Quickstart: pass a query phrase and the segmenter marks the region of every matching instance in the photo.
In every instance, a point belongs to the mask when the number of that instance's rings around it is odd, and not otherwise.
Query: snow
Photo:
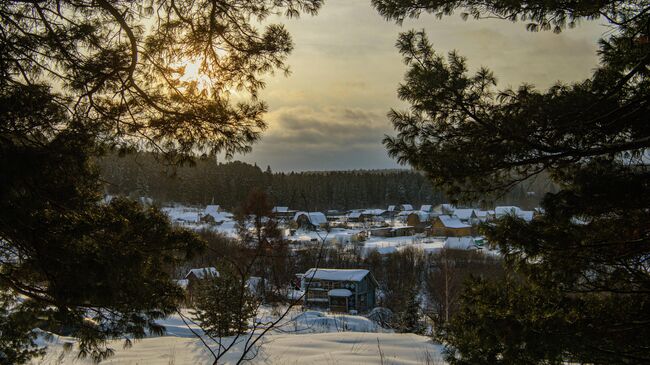
[[[201,279],[208,275],[215,277],[219,277],[219,273],[215,267],[206,267],[204,268],[200,268],[192,269],[186,274],[185,279],[187,279],[190,274],[194,274],[197,278]]]
[[[169,216],[171,220],[176,222],[181,221],[181,222],[198,223],[199,219],[199,210],[194,208],[182,207],[168,207],[160,209]]]
[[[470,228],[471,226],[464,223],[460,221],[461,220],[457,217],[453,217],[448,215],[441,215],[438,217],[444,226],[448,228]]]
[[[328,296],[337,297],[349,297],[353,294],[352,293],[350,290],[346,289],[333,289],[328,291]]]
[[[453,215],[457,216],[460,220],[468,220],[472,218],[472,214],[476,215],[475,210],[473,209],[456,209],[453,211]]]
[[[402,204],[402,210],[408,211],[412,211],[413,210],[413,206],[410,204]]]
[[[344,281],[353,281],[357,282],[363,280],[365,276],[369,274],[369,270],[359,269],[333,269],[311,268],[303,275],[303,280],[307,280],[316,279],[321,280]]]
[[[494,211],[497,218],[504,217],[502,216],[509,215],[517,215],[521,210],[519,207],[515,206],[497,206]]]
[[[386,211],[382,209],[367,209],[363,211],[363,214],[370,215],[378,216],[384,214]]]
[[[289,209],[288,207],[278,206],[277,206],[272,209],[273,214],[274,213],[287,213]]]
[[[459,249],[461,250],[476,249],[477,247],[474,241],[473,237],[465,236],[467,237],[448,237],[445,241],[444,248],[449,249]]]
[[[290,317],[277,328],[269,332],[260,342],[253,364],[299,364],[318,365],[341,364],[377,364],[381,363],[401,365],[431,363],[444,365],[441,356],[442,346],[434,343],[428,337],[411,334],[397,334],[380,327],[374,322],[364,317],[351,315],[332,315],[313,311],[299,312],[290,312]],[[166,335],[158,337],[151,336],[135,342],[132,348],[124,348],[121,340],[109,341],[108,345],[115,350],[115,354],[101,364],[178,365],[212,363],[213,357],[200,341],[185,325],[177,315],[160,322],[168,328]],[[78,358],[78,348],[74,339],[61,336],[54,336],[48,340],[43,335],[38,342],[48,345],[48,351],[44,357],[35,358],[30,364],[89,365],[94,363],[88,358],[84,359]],[[225,346],[234,342],[234,346],[219,362],[225,364],[235,364],[249,335],[245,335],[236,340],[232,337],[222,339]],[[66,344],[74,345],[70,351],[63,351]],[[192,330],[203,333],[197,326],[191,325]],[[212,347],[216,353],[217,344]],[[383,360],[378,354],[383,352]]]
[[[323,213],[319,212],[308,212],[300,211],[295,214],[293,220],[296,222],[301,215],[306,215],[309,221],[312,225],[317,225],[326,224],[327,222],[326,216]]]
[[[418,210],[425,212],[430,212],[432,209],[432,205],[421,205],[420,209]]]

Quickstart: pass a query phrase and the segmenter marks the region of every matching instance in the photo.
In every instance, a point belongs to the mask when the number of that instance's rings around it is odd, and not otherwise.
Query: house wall
[[[341,311],[340,306],[331,306],[327,292],[332,289],[344,288],[352,291],[353,295],[348,298],[347,302],[348,306],[347,311],[354,310],[361,312],[365,312],[375,307],[376,301],[376,287],[370,276],[366,276],[362,281],[358,282],[339,281],[313,280],[305,295],[304,304],[306,307],[317,308],[326,308],[332,311]],[[348,284],[355,284],[355,289],[350,289]]]
[[[472,227],[460,228],[453,228],[445,227],[439,219],[435,219],[432,223],[431,230],[431,235],[434,236],[456,237],[471,236],[472,234]]]

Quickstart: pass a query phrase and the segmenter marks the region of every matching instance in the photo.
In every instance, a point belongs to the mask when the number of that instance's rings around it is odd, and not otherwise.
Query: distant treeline
[[[102,177],[106,182],[106,193],[119,194],[135,197],[147,196],[160,203],[175,202],[204,205],[214,203],[230,209],[238,206],[254,188],[264,190],[275,204],[301,210],[314,210],[368,208],[372,207],[383,208],[391,204],[408,203],[418,207],[422,204],[438,204],[446,201],[442,193],[435,190],[422,174],[409,170],[371,170],[275,173],[268,167],[263,170],[257,166],[237,161],[219,164],[213,159],[197,160],[195,166],[170,167],[159,161],[152,154],[141,153],[124,156],[108,155],[99,161]],[[537,179],[536,181],[520,185],[501,199],[498,203],[518,205],[529,208],[537,205],[543,193],[552,189],[547,179]]]

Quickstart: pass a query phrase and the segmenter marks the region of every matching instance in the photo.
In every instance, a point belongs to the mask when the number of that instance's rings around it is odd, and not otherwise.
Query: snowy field
[[[262,344],[256,348],[256,356],[249,363],[258,364],[308,364],[313,365],[352,364],[444,364],[440,355],[441,347],[435,344],[427,337],[410,334],[398,334],[389,332],[363,317],[348,315],[329,315],[321,312],[309,311],[304,313],[296,312],[279,328],[263,337]],[[163,322],[167,328],[167,335],[160,337],[149,337],[134,343],[133,347],[126,349],[122,348],[123,341],[110,342],[115,350],[115,355],[101,364],[151,365],[211,364],[214,358],[179,317],[171,317]],[[78,359],[75,347],[70,351],[64,351],[64,343],[74,343],[73,339],[62,337],[55,337],[49,342],[43,342],[49,349],[46,356],[32,360],[31,364],[92,364],[91,359]],[[246,337],[240,339],[220,363],[233,365],[239,359]],[[230,344],[232,338],[224,339],[224,345]],[[193,331],[201,332],[199,328],[192,326]],[[216,344],[212,349],[216,351]]]

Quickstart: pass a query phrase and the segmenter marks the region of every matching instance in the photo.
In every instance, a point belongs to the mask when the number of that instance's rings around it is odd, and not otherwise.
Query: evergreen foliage
[[[164,172],[165,166],[157,162],[153,156],[148,154],[136,154],[121,158],[115,155],[109,155],[99,161],[102,178],[109,182],[106,187],[107,193],[127,195],[136,198],[147,195],[158,202],[178,202],[204,205],[214,203],[228,209],[234,209],[247,198],[249,193],[256,190],[263,190],[274,205],[287,206],[292,209],[326,211],[330,209],[386,208],[390,205],[406,203],[413,204],[416,209],[423,204],[437,204],[445,202],[446,198],[439,189],[435,189],[422,173],[406,170],[295,172],[290,173],[262,171],[255,166],[241,162],[217,163],[212,159],[197,160],[195,168],[186,167],[170,168]],[[497,204],[521,206],[528,209],[538,206],[541,196],[548,191],[555,191],[547,176],[543,175],[524,182],[497,200]]]
[[[219,276],[209,276],[200,280],[198,286],[195,290],[192,314],[203,330],[208,336],[218,338],[244,334],[248,328],[249,321],[256,312],[258,305],[257,301],[247,286],[247,278],[239,275],[237,271],[227,265],[219,266]]]
[[[182,163],[199,154],[247,152],[266,126],[262,118],[267,106],[256,95],[264,85],[263,76],[276,71],[288,72],[284,62],[293,46],[289,33],[280,25],[268,24],[258,30],[257,23],[280,11],[293,18],[301,13],[315,14],[322,0],[244,1],[183,0],[138,2],[118,0],[70,1],[35,1],[7,0],[0,3],[0,229],[0,362],[23,362],[36,353],[33,327],[78,337],[82,356],[89,355],[98,361],[112,354],[106,340],[117,338],[140,338],[148,332],[160,334],[164,329],[154,321],[175,311],[184,294],[169,276],[170,269],[204,247],[194,234],[171,227],[167,217],[154,208],[146,209],[124,198],[102,204],[100,177],[94,162],[110,148],[122,153],[142,149],[153,151],[167,162]],[[146,194],[148,183],[140,178],[136,184]],[[232,100],[232,90],[240,91],[237,101]],[[195,64],[199,73],[188,72]]]
[[[582,19],[605,18],[611,29],[600,42],[600,64],[591,78],[571,85],[559,84],[541,92],[526,84],[515,90],[496,90],[496,77],[486,68],[470,74],[464,59],[453,51],[445,58],[435,53],[423,32],[409,31],[400,36],[397,45],[408,68],[398,96],[411,104],[410,110],[389,112],[398,135],[384,139],[390,154],[424,172],[435,185],[457,200],[472,200],[479,196],[504,193],[522,179],[547,171],[561,190],[545,195],[542,202],[545,214],[529,223],[509,216],[483,229],[489,242],[503,251],[509,279],[496,283],[476,281],[462,298],[458,315],[441,332],[441,339],[449,345],[449,362],[456,364],[650,363],[650,295],[650,269],[647,258],[650,254],[650,173],[647,156],[650,145],[649,105],[650,9],[649,1],[461,1],[441,0],[427,1],[374,0],[381,14],[397,21],[426,12],[444,15],[461,8],[478,18],[488,16],[529,22],[528,30],[562,30]]]
[[[422,320],[421,304],[419,298],[419,287],[415,286],[408,291],[408,295],[406,305],[403,311],[399,315],[398,329],[403,333],[407,333],[424,334],[424,326]]]

